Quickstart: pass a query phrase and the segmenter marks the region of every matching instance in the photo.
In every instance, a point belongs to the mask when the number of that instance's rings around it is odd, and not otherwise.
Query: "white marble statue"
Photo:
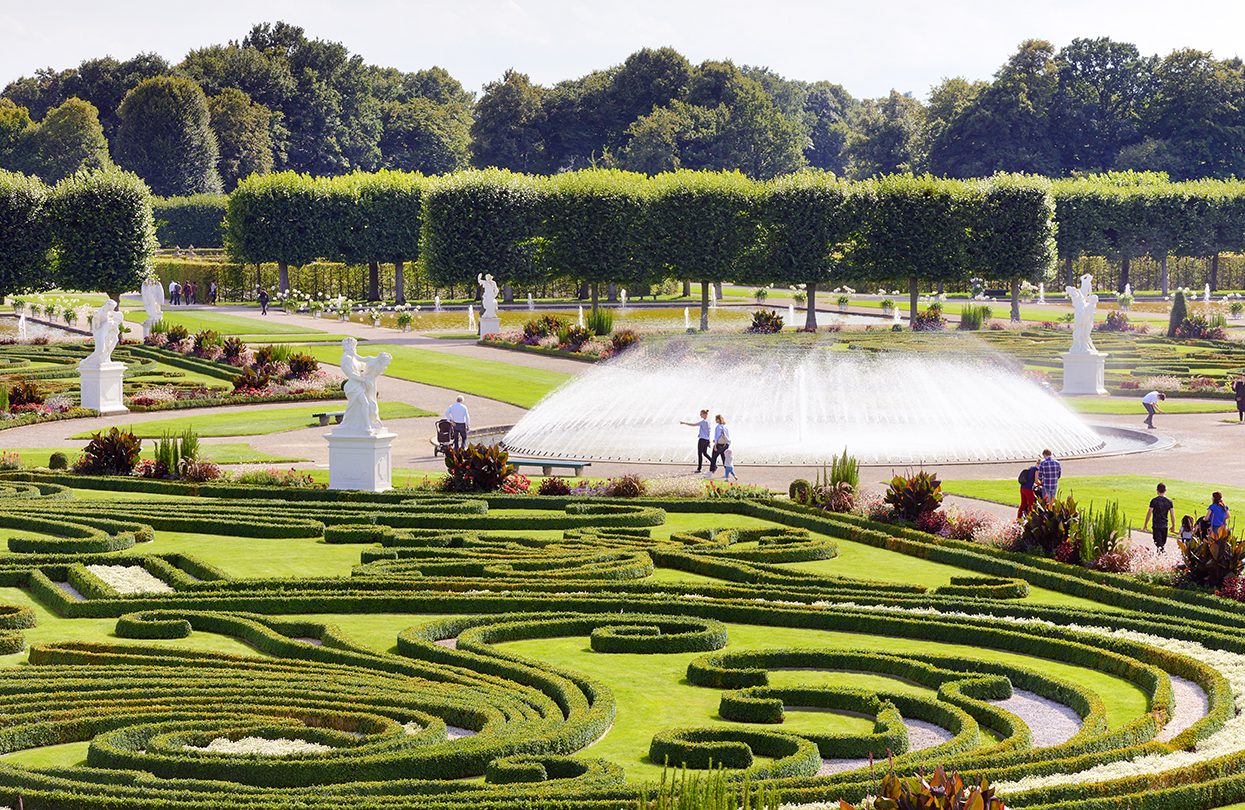
[[[357,340],[350,336],[343,340],[343,353],[340,366],[346,378],[344,389],[347,402],[344,415],[339,426],[333,432],[333,436],[373,436],[384,432],[384,427],[380,420],[377,393],[377,380],[384,372],[393,358],[387,352],[371,358],[360,357],[357,352]]]
[[[94,348],[91,354],[79,363],[79,369],[99,368],[112,362],[112,353],[120,341],[120,328],[125,316],[118,310],[116,301],[109,299],[90,317],[90,326],[94,339]]]
[[[482,288],[482,308],[481,319],[495,319],[498,317],[497,310],[497,299],[499,288],[490,273],[485,275],[478,275],[478,282]]]
[[[162,307],[166,300],[164,286],[159,280],[153,277],[149,277],[142,283],[141,292],[143,304],[147,317],[146,324],[150,326],[162,319]]]
[[[1081,284],[1079,288],[1068,286],[1065,289],[1074,310],[1072,354],[1098,354],[1092,339],[1095,311],[1099,298],[1092,290],[1092,276],[1084,273],[1081,277]]]

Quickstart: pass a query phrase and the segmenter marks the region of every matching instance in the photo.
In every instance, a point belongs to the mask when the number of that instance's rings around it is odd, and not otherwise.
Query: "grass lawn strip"
[[[345,402],[326,401],[317,405],[236,411],[224,413],[208,413],[135,423],[131,428],[139,438],[159,438],[167,432],[178,433],[192,427],[201,437],[220,437],[266,435],[319,425],[311,414],[328,411],[341,411]],[[436,414],[399,402],[380,402],[381,418],[395,419],[432,416]],[[89,439],[93,433],[85,432],[71,437],[77,439]]]

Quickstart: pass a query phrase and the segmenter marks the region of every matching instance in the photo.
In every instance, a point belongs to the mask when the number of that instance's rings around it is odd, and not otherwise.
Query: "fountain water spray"
[[[1210,287],[1209,283],[1205,283],[1204,288],[1203,303],[1210,303]]]
[[[534,310],[534,301],[532,293],[529,292],[527,296],[527,307],[529,311]]]
[[[1059,456],[1085,455],[1103,449],[1105,441],[1057,398],[1023,375],[1014,362],[965,341],[961,350],[934,353],[864,355],[832,350],[833,340],[798,344],[732,335],[728,338],[647,338],[638,347],[596,365],[547,396],[507,434],[503,442],[515,455],[663,463],[694,463],[694,454],[680,421],[690,419],[707,404],[728,420],[739,461],[756,464],[820,464],[845,448],[863,462],[904,464],[1033,460],[1048,446]]]
[[[900,308],[897,306],[892,309],[892,324],[897,325],[902,325],[902,318],[900,312]]]
[[[794,304],[788,304],[788,327],[794,328],[795,320],[795,309]]]
[[[434,296],[434,311],[438,313],[442,311],[441,296],[438,294]]]
[[[1124,295],[1128,296],[1132,296],[1132,292],[1131,283],[1126,283],[1124,289]]]
[[[690,308],[685,307],[684,312],[684,324],[685,330],[691,330],[690,313]]]
[[[1039,282],[1039,289],[1038,304],[1045,304],[1045,287],[1044,282]]]
[[[620,296],[621,305],[620,306],[621,309],[625,309],[627,305],[627,292],[625,288],[621,289]]]
[[[473,306],[469,304],[467,309],[468,315],[468,328],[471,332],[476,330],[476,320]]]

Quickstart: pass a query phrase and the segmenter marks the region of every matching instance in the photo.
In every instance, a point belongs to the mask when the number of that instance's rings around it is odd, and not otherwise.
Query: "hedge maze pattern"
[[[720,723],[701,727],[653,727],[649,760],[696,768],[727,766],[732,777],[772,782],[787,805],[862,798],[873,784],[864,760],[892,755],[901,770],[944,764],[1003,783],[1009,803],[1020,808],[1210,808],[1245,799],[1245,739],[1235,705],[1245,698],[1245,609],[1233,603],[780,502],[732,501],[584,501],[551,498],[366,495],[294,490],[281,494],[237,486],[12,472],[0,478],[0,528],[19,531],[0,560],[0,585],[26,589],[62,617],[116,619],[114,643],[63,641],[31,645],[28,666],[0,668],[0,753],[89,741],[85,766],[26,767],[0,759],[0,804],[30,808],[482,808],[633,806],[645,787],[587,748],[608,733],[621,708],[609,686],[598,679],[516,653],[507,642],[582,637],[591,656],[689,655],[685,677],[697,689],[718,690]],[[257,545],[310,537],[359,547],[359,564],[345,577],[233,579],[188,555],[142,552],[143,544],[164,530],[252,538]],[[842,543],[859,543],[958,567],[964,575],[938,589],[806,572],[790,564],[833,559]],[[304,613],[413,614],[386,653],[359,644],[333,625],[293,618]],[[1034,731],[1004,701],[1025,692],[1061,704],[1081,719],[1076,731],[1055,744],[1036,745]],[[1104,673],[1139,687],[1148,709],[1114,723],[1101,694],[1041,662],[1046,660]],[[219,737],[293,738],[330,749],[279,756],[241,756],[202,749]],[[870,731],[858,734],[803,732],[783,727],[796,707],[867,715]],[[731,646],[732,624],[808,630],[809,646],[754,649]],[[788,671],[868,673],[923,689],[865,689],[773,679]],[[173,589],[159,594],[121,593],[87,566],[138,564]],[[675,512],[760,518],[767,528],[660,531]],[[199,496],[177,502],[75,500],[68,483],[81,487]],[[230,655],[167,645],[199,632],[242,639],[255,653]],[[35,617],[27,608],[0,609],[0,650],[17,651]],[[895,650],[818,647],[821,631],[894,640]],[[1098,607],[1070,607],[1026,599],[1031,587],[1096,601]],[[946,732],[934,745],[917,746],[909,732],[916,721]],[[1175,712],[1176,700],[1204,691],[1206,714]],[[692,581],[652,580],[657,567],[702,575]],[[1017,654],[1004,659],[960,654],[947,644]]]

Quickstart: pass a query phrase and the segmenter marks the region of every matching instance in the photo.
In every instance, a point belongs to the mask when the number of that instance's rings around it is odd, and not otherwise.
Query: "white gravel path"
[[[173,593],[173,588],[163,581],[153,575],[140,565],[87,565],[87,570],[121,594]]]
[[[993,705],[1019,716],[1031,730],[1033,748],[1044,748],[1064,743],[1076,734],[1082,726],[1082,718],[1072,709],[1065,705],[1024,690],[1014,689],[1011,697],[1003,700],[988,701]]]
[[[950,741],[953,737],[950,731],[927,721],[905,719],[910,744],[909,751],[920,751]],[[817,774],[819,776],[826,776],[866,767],[870,764],[867,758],[859,759],[822,759],[822,765]],[[880,761],[883,757],[875,757],[875,761]]]
[[[206,746],[185,746],[186,749],[213,753],[233,755],[288,756],[303,754],[324,753],[334,750],[331,746],[298,739],[279,738],[275,739],[256,737],[244,737],[237,740],[221,737],[213,740]]]
[[[56,582],[57,587],[63,591],[76,601],[84,601],[85,597],[71,584],[67,582]]]
[[[1160,743],[1169,741],[1207,715],[1209,708],[1208,697],[1203,689],[1193,682],[1175,675],[1170,675],[1175,701],[1171,716],[1165,727],[1155,736]]]
[[[457,649],[457,645],[458,641],[457,636],[453,638],[435,640],[433,644],[451,649]]]
[[[447,736],[450,741],[467,737],[475,736],[477,732],[467,729],[459,727],[447,725]]]

